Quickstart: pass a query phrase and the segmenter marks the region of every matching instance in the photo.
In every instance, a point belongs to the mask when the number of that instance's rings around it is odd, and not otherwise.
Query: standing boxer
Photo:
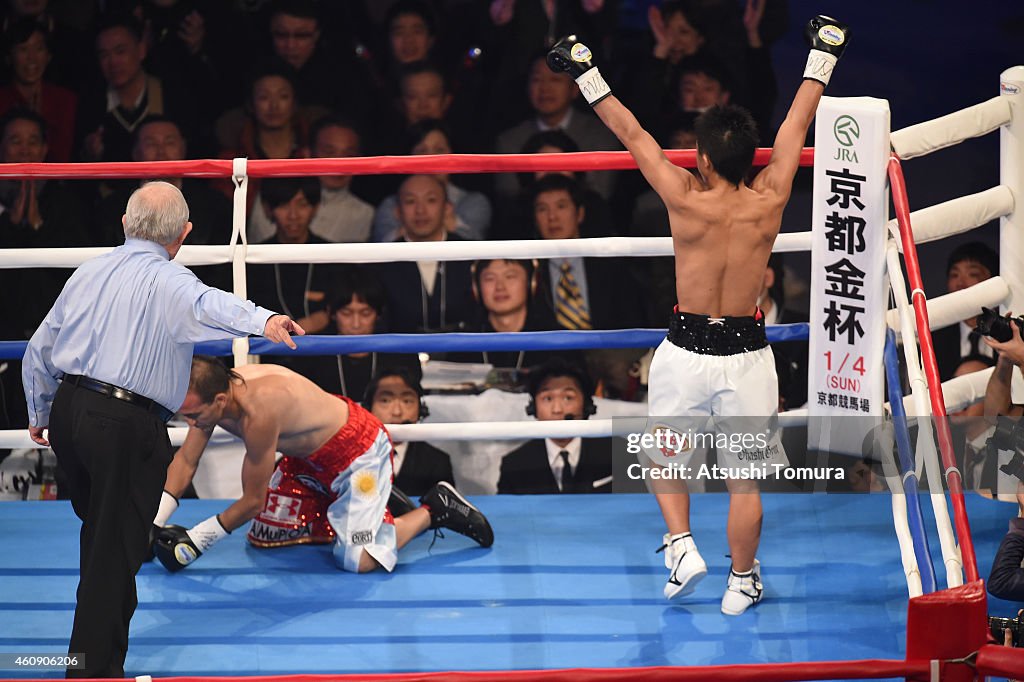
[[[801,150],[823,90],[849,39],[846,25],[821,15],[808,22],[806,32],[811,48],[802,83],[778,134],[769,164],[748,185],[746,181],[759,137],[749,112],[735,106],[715,106],[696,121],[698,178],[671,163],[653,138],[615,97],[592,61],[591,51],[573,35],[563,39],[547,54],[551,69],[570,73],[597,114],[635,158],[642,173],[667,206],[674,246],[678,304],[670,321],[669,334],[657,350],[650,369],[649,412],[652,416],[772,417],[778,409],[777,379],[772,353],[767,344],[763,317],[756,304],[764,273],[799,164]],[[763,512],[756,481],[729,480],[730,504],[727,528],[732,564],[721,606],[723,614],[738,615],[761,600],[763,594],[757,554]],[[668,528],[663,547],[670,576],[663,592],[668,599],[691,593],[708,571],[690,534],[688,493],[684,480],[659,480],[652,486]],[[787,462],[776,433],[761,451],[720,452],[737,464]]]

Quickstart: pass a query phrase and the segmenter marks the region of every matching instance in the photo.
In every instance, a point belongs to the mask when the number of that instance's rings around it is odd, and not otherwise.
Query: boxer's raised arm
[[[666,203],[676,198],[681,193],[690,190],[695,180],[690,172],[672,164],[654,138],[641,126],[636,118],[611,92],[609,87],[592,61],[592,55],[589,49],[574,36],[568,36],[559,41],[548,53],[547,62],[552,71],[568,73],[576,82],[585,98],[605,124],[633,156],[646,180]]]
[[[805,31],[810,50],[803,77],[803,81],[779,130],[769,163],[753,182],[754,189],[772,191],[788,199],[799,163],[802,150],[819,102],[837,61],[842,55],[849,41],[849,27],[829,17],[819,15],[808,22]]]

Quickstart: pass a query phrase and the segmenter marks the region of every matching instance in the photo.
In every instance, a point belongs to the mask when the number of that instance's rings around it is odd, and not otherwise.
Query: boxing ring
[[[279,679],[423,679],[729,679],[797,680],[890,678],[967,680],[977,674],[1010,675],[1024,672],[1024,652],[986,644],[986,596],[981,583],[1002,533],[1006,510],[976,496],[965,498],[945,414],[981,400],[991,369],[939,384],[930,332],[976,313],[981,305],[1019,310],[1024,299],[1024,218],[1013,201],[1024,192],[1024,66],[1004,71],[1000,96],[951,115],[892,133],[888,174],[896,218],[889,221],[885,257],[894,308],[888,311],[887,373],[894,378],[897,335],[920,342],[901,344],[912,392],[903,397],[898,381],[890,381],[890,413],[935,421],[937,438],[924,429],[915,446],[896,428],[898,460],[887,464],[886,479],[905,495],[764,495],[765,519],[761,551],[769,597],[745,616],[729,620],[718,613],[718,591],[672,606],[659,598],[664,569],[651,552],[662,531],[656,504],[648,495],[492,497],[478,500],[495,527],[497,542],[488,552],[451,539],[428,548],[429,538],[419,537],[403,549],[396,573],[352,576],[338,571],[322,547],[298,547],[272,552],[252,549],[238,533],[186,571],[169,575],[157,564],[144,566],[138,577],[139,606],[132,624],[127,670],[168,679],[277,675]],[[85,178],[233,177],[236,189],[232,241],[228,246],[184,246],[177,259],[187,265],[232,264],[235,293],[246,296],[246,263],[363,263],[397,260],[470,260],[492,258],[671,256],[671,238],[615,238],[539,241],[249,246],[244,235],[247,178],[298,175],[635,169],[626,152],[499,156],[473,155],[337,159],[200,161],[106,164],[12,164],[0,166],[0,177]],[[0,653],[62,652],[70,626],[77,575],[77,520],[66,503],[31,502],[0,505],[0,529],[8,550],[0,558]],[[637,347],[657,345],[665,330],[628,330],[616,332],[564,332],[297,338],[300,353]],[[1001,139],[999,186],[911,213],[900,162],[997,130]],[[930,299],[924,293],[915,245],[972,229],[999,218],[1002,274],[966,290]],[[430,423],[389,427],[400,441],[622,436],[633,427],[625,420],[593,419],[585,422],[520,422]],[[726,496],[705,495],[698,502],[692,523],[713,571],[724,573]],[[0,250],[0,267],[74,267],[107,248]],[[272,348],[262,340],[241,340],[202,348],[243,362]],[[178,515],[185,524],[220,510],[222,501],[184,501]],[[808,251],[811,232],[781,233],[775,251]],[[0,432],[0,448],[32,447],[25,432]],[[769,327],[769,340],[803,338],[806,326]],[[21,358],[25,342],[1,342],[0,358]],[[694,151],[667,152],[677,165],[695,166]],[[781,414],[783,424],[807,424],[807,410]],[[916,480],[923,477],[941,494],[917,495]],[[186,429],[170,429],[172,443],[181,443]],[[39,676],[39,672],[2,670],[0,675]],[[814,149],[804,149],[801,165],[813,164]],[[758,150],[754,164],[765,165],[770,150]]]

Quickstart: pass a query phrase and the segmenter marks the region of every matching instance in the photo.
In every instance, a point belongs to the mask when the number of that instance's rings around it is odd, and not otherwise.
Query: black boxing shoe
[[[387,507],[394,518],[398,518],[410,512],[415,510],[417,506],[410,497],[398,488],[392,485]]]
[[[420,503],[429,509],[432,529],[446,528],[471,538],[483,547],[490,547],[494,540],[493,530],[485,516],[450,484],[446,482],[440,482],[420,498]]]

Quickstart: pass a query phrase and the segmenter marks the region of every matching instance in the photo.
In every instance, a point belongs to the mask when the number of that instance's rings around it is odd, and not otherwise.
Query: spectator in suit
[[[486,259],[474,262],[472,268],[474,297],[478,301],[481,318],[472,329],[483,333],[500,332],[541,331],[553,328],[553,313],[545,301],[537,299],[538,264],[535,260]],[[584,366],[580,351],[533,351],[467,351],[447,354],[448,361],[486,363],[498,368],[514,370],[524,376],[530,369],[558,356],[569,358],[579,366]]]
[[[362,405],[385,424],[417,424],[429,415],[429,410],[423,400],[423,389],[415,375],[403,368],[384,369],[374,377],[367,389]],[[408,443],[394,440],[393,468],[394,472],[394,485],[408,495],[416,496],[424,494],[440,482],[455,483],[450,456],[425,442],[420,441]]]
[[[78,247],[89,245],[90,216],[73,188],[58,180],[0,180],[0,248]],[[3,295],[18,303],[15,311],[17,338],[28,339],[42,321],[73,271],[66,268],[16,269],[4,275],[7,282]],[[39,163],[45,160],[48,151],[45,120],[37,113],[27,110],[10,110],[0,121],[0,163]]]
[[[319,333],[328,326],[327,297],[338,269],[336,265],[326,263],[291,264],[248,265],[249,295],[254,302],[273,303],[275,308],[293,312],[301,320],[300,325],[310,333]],[[262,243],[267,244],[326,244],[326,240],[312,232],[310,227],[320,201],[320,181],[314,177],[295,178],[268,178],[261,184],[262,205],[259,210],[264,210],[276,229],[274,236]]]
[[[586,174],[578,171],[536,171],[519,173],[520,195],[513,200],[505,200],[498,213],[500,219],[495,226],[495,239],[528,239],[535,236],[531,218],[532,207],[530,206],[534,183],[549,174],[561,174],[573,179],[578,183],[583,193],[584,220],[580,227],[581,235],[587,237],[601,237],[614,235],[612,211],[608,201],[586,184]],[[574,153],[581,151],[576,143],[563,130],[547,130],[536,133],[525,141],[519,153],[528,154]]]
[[[465,261],[404,261],[378,264],[376,272],[386,291],[390,331],[401,333],[445,330],[461,327],[473,319],[475,304],[472,298],[470,264]],[[396,210],[403,235],[398,241],[421,242],[458,241],[462,238],[452,233],[455,223],[453,207],[447,198],[444,183],[434,175],[414,175],[407,178],[399,188]]]
[[[645,318],[639,287],[631,273],[618,259],[601,257],[571,257],[541,260],[538,290],[540,299],[550,304],[555,316],[555,328],[584,330],[591,329],[623,329],[643,326]],[[535,183],[532,203],[537,231],[542,239],[580,239],[585,212],[579,187],[571,178],[553,173]],[[590,349],[584,353],[590,374],[598,381],[598,395],[626,400],[637,400],[640,385],[632,370],[633,365],[648,349]]]
[[[991,357],[995,354],[993,349],[984,343],[975,331],[976,323],[973,315],[954,325],[932,332],[933,344],[941,380],[949,380],[963,357],[974,354],[979,354]],[[947,262],[947,289],[949,293],[965,289],[988,279],[998,274],[999,257],[987,244],[975,241],[960,245],[951,252]]]
[[[638,289],[632,278],[615,259],[594,257],[582,258],[572,257],[541,261],[538,288],[540,295],[554,309],[557,326],[566,329],[619,329],[639,326],[642,320]],[[586,212],[579,186],[572,179],[560,174],[551,174],[535,182],[531,204],[534,212],[534,224],[541,239],[579,239]]]
[[[986,394],[984,399],[950,415],[950,424],[953,431],[953,442],[959,456],[959,448],[963,443],[963,486],[967,490],[991,492],[995,487],[997,464],[996,458],[985,456],[985,446],[993,430],[985,417]],[[996,360],[990,357],[978,354],[964,357],[954,373],[954,378],[980,371],[996,366]],[[1000,377],[992,376],[988,385],[993,387],[993,399],[1000,392],[995,387],[1000,382]]]
[[[497,153],[508,154],[519,153],[527,139],[538,132],[555,129],[563,130],[580,148],[594,151],[622,149],[616,139],[589,110],[583,111],[573,106],[580,93],[572,80],[566,73],[554,73],[546,65],[546,52],[536,55],[531,64],[527,90],[534,116],[499,134],[495,145]],[[615,173],[611,171],[589,172],[587,178],[588,185],[606,199],[612,196]],[[496,191],[503,198],[515,198],[521,189],[517,174],[504,173],[496,178]]]
[[[591,439],[568,438],[532,440],[502,458],[498,489],[501,494],[528,494],[612,492],[612,444],[609,438]],[[597,411],[593,401],[594,388],[589,376],[578,367],[556,359],[532,370],[529,376],[528,387],[530,398],[527,413],[542,421],[555,420],[586,419]]]
[[[363,125],[371,122],[375,106],[374,98],[367,96],[352,96],[353,93],[367,93],[372,83],[371,74],[356,60],[354,52],[345,45],[332,45],[325,43],[321,30],[320,8],[315,0],[274,0],[269,7],[269,29],[273,54],[282,62],[295,87],[297,99],[305,105],[341,113]]]
[[[288,356],[285,362],[292,369],[310,379],[326,392],[345,396],[355,400],[362,400],[373,377],[386,368],[401,367],[417,378],[421,373],[418,355],[410,353],[392,353],[362,352],[332,355]],[[380,321],[385,311],[385,295],[382,285],[366,266],[350,265],[339,269],[332,281],[331,299],[327,308],[330,324],[324,334],[351,335],[367,335],[377,333]]]
[[[81,141],[80,153],[83,161],[125,161],[131,159],[131,139],[133,131],[142,120],[151,115],[166,115],[177,121],[186,137],[194,138],[198,125],[198,109],[203,103],[190,96],[185,85],[155,76],[145,70],[146,45],[143,40],[141,23],[130,15],[112,14],[103,20],[96,36],[95,48],[104,83],[93,87],[83,93],[77,118],[78,137]]]

